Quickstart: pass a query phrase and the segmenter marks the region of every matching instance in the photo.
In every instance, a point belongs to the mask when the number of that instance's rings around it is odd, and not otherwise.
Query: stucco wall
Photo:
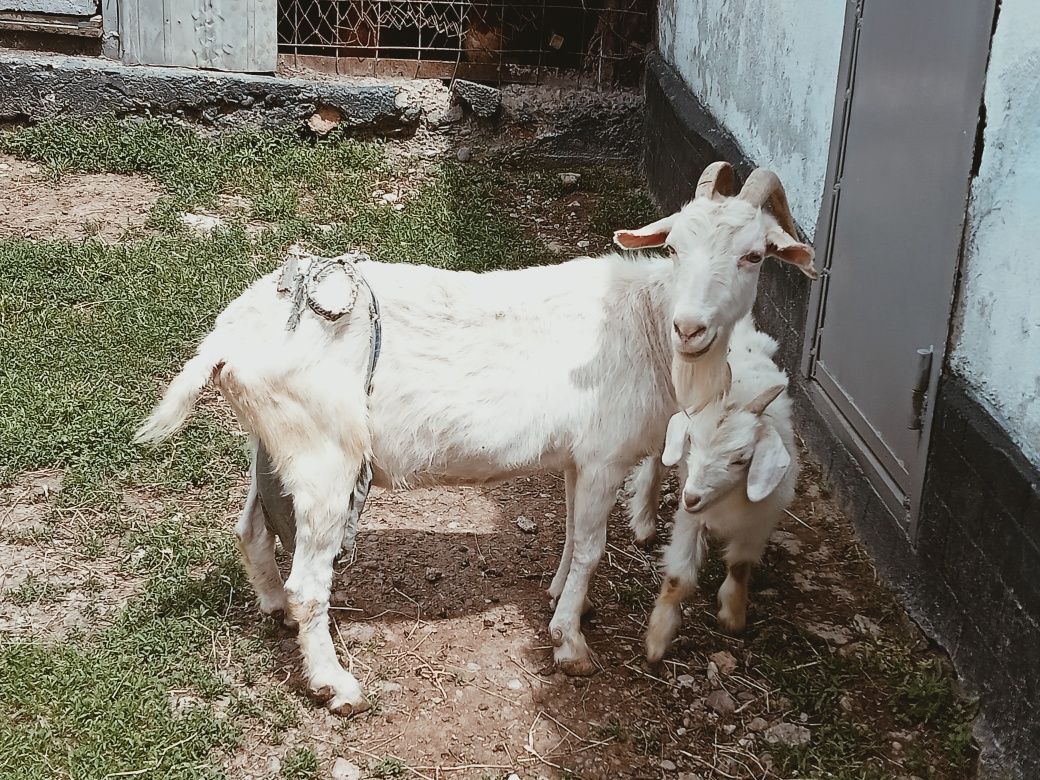
[[[1005,424],[1012,438],[1036,466],[1040,466],[1040,253],[1036,250],[1040,222],[1040,5],[1034,0],[1003,0],[992,47],[985,92],[987,117],[980,171],[973,183],[968,214],[967,241],[958,314],[950,363]]]
[[[811,236],[814,232],[824,186],[845,9],[844,0],[801,0],[794,2],[771,0],[660,0],[658,42],[662,55],[681,75],[693,92],[735,138],[751,161],[773,168],[784,182],[796,220]]]

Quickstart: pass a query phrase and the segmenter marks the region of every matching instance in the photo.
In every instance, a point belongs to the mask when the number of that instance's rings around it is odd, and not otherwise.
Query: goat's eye
[[[737,456],[731,460],[731,465],[738,466],[744,466],[748,464],[750,460],[750,456]]]
[[[763,258],[763,254],[756,252],[749,252],[741,257],[741,262],[751,264],[756,264],[761,262]]]

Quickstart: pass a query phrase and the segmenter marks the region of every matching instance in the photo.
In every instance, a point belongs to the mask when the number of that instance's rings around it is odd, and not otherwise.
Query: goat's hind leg
[[[340,665],[330,633],[328,611],[334,561],[341,548],[352,483],[348,475],[358,474],[361,459],[347,457],[336,447],[318,447],[315,452],[293,457],[290,473],[281,473],[282,478],[294,497],[297,523],[296,543],[291,572],[286,584],[289,614],[299,625],[298,638],[308,684],[314,694],[326,702],[332,712],[343,715],[357,714],[369,709],[370,705],[356,679]]]
[[[666,470],[658,456],[649,456],[641,461],[629,478],[627,488],[628,495],[625,504],[626,515],[637,545],[644,548],[651,547],[657,541],[657,529],[656,525],[661,486]]]
[[[706,540],[703,523],[681,509],[676,514],[673,526],[672,538],[664,553],[664,569],[665,579],[651,615],[646,637],[646,658],[651,663],[656,663],[662,659],[681,625],[681,605],[696,589],[699,573],[706,551]]]
[[[287,598],[282,579],[275,560],[275,539],[266,526],[263,510],[258,497],[255,455],[254,457],[246,503],[235,529],[238,546],[247,576],[256,594],[261,612],[267,615],[286,620]]]

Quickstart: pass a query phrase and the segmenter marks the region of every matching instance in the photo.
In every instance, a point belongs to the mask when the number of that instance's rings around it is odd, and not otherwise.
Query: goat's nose
[[[684,341],[692,340],[700,337],[706,332],[707,328],[706,324],[698,320],[675,320],[673,324],[676,334]]]
[[[701,502],[703,497],[699,494],[687,492],[683,492],[683,501],[685,508],[689,511],[695,511]]]

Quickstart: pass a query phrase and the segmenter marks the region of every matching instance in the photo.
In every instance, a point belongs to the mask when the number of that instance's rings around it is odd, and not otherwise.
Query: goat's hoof
[[[337,697],[328,701],[327,707],[331,713],[346,718],[353,717],[371,709],[371,704],[368,699],[363,697],[360,701],[350,701],[343,697]]]
[[[569,676],[576,677],[585,677],[593,675],[598,670],[590,655],[583,658],[561,660],[557,660],[556,665],[558,670]]]
[[[727,610],[720,610],[717,616],[718,622],[721,628],[727,633],[733,635],[741,634],[746,629],[746,616],[731,615]]]

